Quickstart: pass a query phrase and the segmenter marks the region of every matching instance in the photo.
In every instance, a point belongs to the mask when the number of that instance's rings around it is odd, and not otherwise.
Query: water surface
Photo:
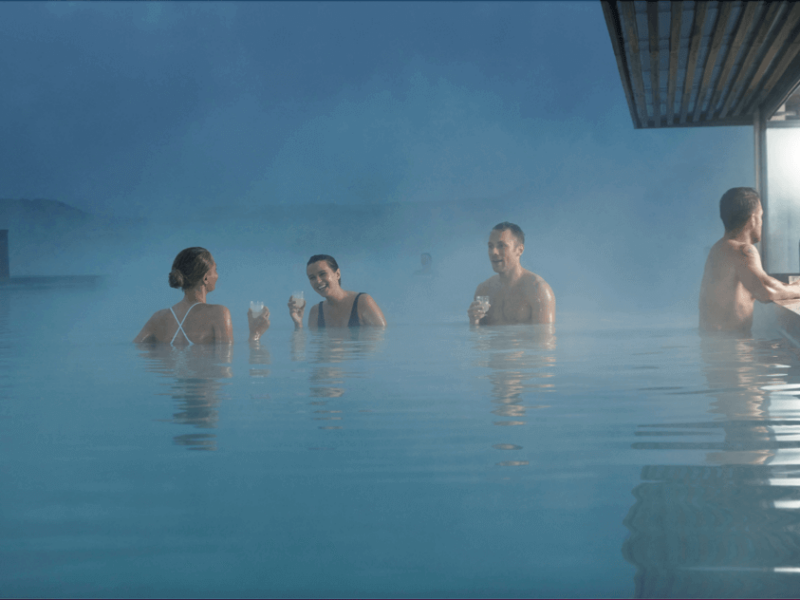
[[[462,322],[420,326],[399,324],[384,331],[295,332],[276,324],[258,344],[178,349],[130,344],[138,328],[107,310],[103,285],[15,286],[0,289],[0,530],[0,593],[4,596],[462,596],[792,597],[800,583],[798,447],[800,443],[800,364],[796,350],[780,339],[701,338],[692,327],[635,327],[563,318],[556,329],[523,327],[471,330]]]

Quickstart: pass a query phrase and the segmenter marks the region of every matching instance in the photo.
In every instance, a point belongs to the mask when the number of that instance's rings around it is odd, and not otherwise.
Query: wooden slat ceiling
[[[800,82],[800,2],[784,1],[699,1],[601,0],[623,86],[635,128],[654,128],[723,125],[752,125],[757,111],[767,118],[778,109]]]

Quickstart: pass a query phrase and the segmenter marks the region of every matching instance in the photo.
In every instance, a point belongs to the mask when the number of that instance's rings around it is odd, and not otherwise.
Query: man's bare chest
[[[488,314],[490,323],[504,324],[530,322],[532,308],[529,299],[520,291],[514,290],[500,289],[490,296],[490,301],[491,305]]]

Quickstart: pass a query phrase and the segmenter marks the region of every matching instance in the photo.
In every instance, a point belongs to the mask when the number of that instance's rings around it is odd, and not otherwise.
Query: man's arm
[[[742,258],[737,267],[739,277],[746,289],[752,293],[756,300],[763,303],[772,302],[778,300],[784,300],[800,298],[800,281],[790,284],[786,284],[770,276],[763,270],[759,253],[753,245],[746,244],[742,246],[741,252]]]
[[[531,286],[530,298],[531,304],[531,323],[555,323],[555,297],[551,288],[542,278]]]

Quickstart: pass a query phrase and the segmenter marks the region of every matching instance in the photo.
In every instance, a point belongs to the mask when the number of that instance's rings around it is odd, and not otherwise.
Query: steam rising
[[[306,288],[309,306],[317,300],[305,282],[305,260],[314,253],[334,254],[342,267],[345,288],[374,295],[391,324],[462,319],[477,284],[492,275],[485,250],[489,229],[501,220],[519,223],[528,237],[522,265],[547,279],[556,294],[558,323],[571,315],[670,313],[693,320],[705,251],[722,233],[715,206],[726,188],[753,184],[750,129],[633,131],[599,4],[593,3],[395,3],[50,4],[0,4],[0,52],[25,58],[3,66],[8,90],[0,99],[6,144],[0,152],[1,197],[56,199],[87,214],[68,223],[59,215],[15,216],[0,202],[0,227],[10,228],[12,275],[108,274],[108,296],[93,308],[118,323],[119,336],[130,339],[151,313],[180,299],[165,283],[169,265],[181,248],[198,245],[209,248],[217,261],[221,280],[209,300],[232,308],[237,339],[245,338],[247,302],[261,299],[271,308],[273,327],[290,327],[285,305],[292,290]],[[414,275],[422,252],[431,252],[435,276],[426,279]]]

